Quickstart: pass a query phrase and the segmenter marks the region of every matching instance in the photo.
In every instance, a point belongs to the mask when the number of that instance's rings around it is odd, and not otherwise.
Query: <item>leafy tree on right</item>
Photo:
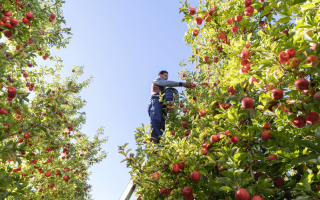
[[[135,181],[138,185],[137,194],[140,199],[232,199],[242,200],[283,199],[320,199],[320,192],[320,133],[319,122],[320,104],[319,49],[320,41],[319,12],[320,0],[303,0],[283,1],[271,0],[247,1],[231,0],[222,1],[216,0],[204,1],[200,0],[197,7],[191,7],[187,2],[181,3],[180,13],[184,14],[183,20],[189,28],[184,37],[185,43],[193,49],[188,61],[195,64],[196,72],[191,72],[184,67],[186,63],[180,62],[183,69],[180,73],[182,80],[193,81],[193,88],[183,91],[179,104],[172,106],[171,109],[178,108],[178,113],[168,110],[166,130],[161,139],[162,149],[156,152],[154,145],[149,143],[150,132],[146,127],[138,128],[136,134],[138,148],[135,154],[126,155],[124,148],[120,146]]]

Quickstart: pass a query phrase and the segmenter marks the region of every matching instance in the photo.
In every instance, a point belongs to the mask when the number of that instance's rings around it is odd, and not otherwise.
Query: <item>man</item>
[[[162,102],[159,102],[159,93],[163,94],[166,88],[166,86],[173,87],[182,87],[190,88],[192,84],[187,82],[185,83],[182,82],[168,81],[168,72],[164,70],[161,71],[160,71],[157,78],[152,82],[151,91],[151,96],[150,103],[148,107],[148,113],[150,117],[152,133],[151,132],[151,137],[150,141],[154,143],[154,144],[158,144],[160,139],[160,137],[163,133],[165,129],[165,119],[163,118],[163,114],[166,115],[166,112],[162,109],[165,108],[162,104]]]

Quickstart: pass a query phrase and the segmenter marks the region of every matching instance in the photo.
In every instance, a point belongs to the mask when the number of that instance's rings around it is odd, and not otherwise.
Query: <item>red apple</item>
[[[194,20],[196,20],[197,25],[201,25],[203,20],[201,17],[198,17]]]
[[[210,143],[209,141],[205,141],[202,146],[204,147],[202,148],[209,148],[211,144]]]
[[[254,8],[251,6],[249,6],[245,8],[244,15],[249,16],[249,17],[253,15],[254,11]]]
[[[281,31],[287,35],[288,38],[289,34],[288,30],[283,30],[285,31]]]
[[[269,161],[275,160],[279,158],[275,155],[270,155],[268,158]]]
[[[242,18],[242,16],[241,15],[237,15],[234,19],[236,22],[240,22]]]
[[[152,176],[153,179],[158,179],[158,175],[159,175],[156,171]]]
[[[314,96],[314,100],[319,103],[320,103],[320,91],[319,91],[315,93]]]
[[[178,173],[179,172],[179,168],[178,164],[174,164],[172,167],[173,174],[174,173]]]
[[[195,37],[198,36],[199,32],[199,30],[197,29],[193,29],[192,35]]]
[[[11,11],[5,11],[4,14],[6,16],[12,16],[12,15]]]
[[[233,23],[233,19],[228,19],[227,22],[228,25],[232,25]]]
[[[190,175],[190,179],[195,182],[199,181],[200,179],[200,173],[197,171],[192,171],[194,172]]]
[[[15,87],[13,86],[9,86],[8,89],[8,93],[16,93],[17,91]]]
[[[258,196],[254,196],[254,198],[253,196],[251,200],[264,200],[262,197]]]
[[[183,109],[183,113],[187,113],[187,109],[185,109],[187,108]]]
[[[225,34],[221,32],[220,34],[219,32],[218,38],[223,41],[226,40],[227,37],[226,34]]]
[[[215,135],[212,135],[210,139],[211,143],[214,143],[219,142],[219,138],[220,140],[219,136]]]
[[[243,69],[242,67],[239,71],[240,74],[244,73],[248,73],[248,69],[243,67]]]
[[[309,57],[308,55],[307,61],[306,59],[305,64],[310,65],[314,67],[315,66],[319,63],[319,61],[318,57],[314,55],[310,55]]]
[[[295,87],[296,87],[300,90],[304,90],[308,89],[309,85],[309,82],[304,78],[299,78],[301,79],[297,79],[295,82]]]
[[[308,124],[315,125],[318,123],[319,123],[320,119],[319,114],[315,112],[310,112],[305,115],[305,120]]]
[[[180,161],[178,165],[180,169],[184,169],[185,167],[184,161]]]
[[[272,136],[270,132],[266,131],[264,131],[261,136],[262,136],[262,139],[266,141],[267,141],[272,138]]]
[[[249,49],[251,46],[251,44],[247,44],[246,43],[245,48]]]
[[[249,59],[250,56],[250,52],[247,50],[243,50],[240,55],[241,58],[244,59]]]
[[[13,18],[10,20],[10,24],[13,26],[17,26],[19,23],[19,21],[17,19]]]
[[[207,22],[211,22],[212,18],[211,16],[207,16],[210,14],[207,14],[204,16],[205,22],[209,23]]]
[[[284,182],[283,178],[279,177],[277,177],[273,180],[274,182],[274,186],[278,188],[286,183]]]
[[[285,51],[285,52],[289,54],[289,58],[293,58],[295,55],[295,49],[291,48],[290,48]]]
[[[203,116],[207,115],[206,114],[206,110],[205,109],[201,109],[200,111],[200,115]]]
[[[245,65],[249,62],[248,61],[247,59],[242,59],[240,64],[243,66],[247,66]]]
[[[242,107],[245,109],[249,109],[254,107],[254,102],[252,98],[246,97],[247,98],[243,98],[241,102],[242,102]]]
[[[263,129],[268,130],[272,129],[271,128],[269,124],[270,123],[265,123],[264,127],[263,128]]]
[[[252,68],[251,67],[252,62],[248,62],[245,66],[245,67],[248,71]]]
[[[232,136],[229,140],[230,143],[237,144],[238,141],[238,137],[236,136]]]
[[[202,155],[207,155],[208,151],[206,148],[201,148],[200,151],[200,156],[202,152]]]
[[[186,196],[190,196],[193,195],[192,190],[190,187],[185,187],[182,192],[182,193],[186,198]]]
[[[197,14],[196,13],[196,9],[194,8],[190,8],[189,13],[191,15]]]
[[[250,200],[250,195],[246,189],[242,188],[241,188],[235,192],[235,198],[238,200]]]
[[[13,28],[13,27],[10,23],[6,23],[5,25],[9,30]]]
[[[24,24],[29,24],[30,22],[27,18],[23,18],[22,21]]]
[[[6,22],[10,21],[10,17],[6,16],[5,15],[2,19],[2,22],[6,23]]]
[[[34,18],[34,14],[32,12],[28,11],[27,13],[26,11],[26,17],[29,19],[33,19]]]
[[[51,13],[50,16],[53,20],[54,19],[56,18],[56,15],[53,13]]]
[[[250,85],[251,84],[255,84],[253,83],[256,82],[258,83],[258,79],[254,77],[251,77],[249,80]]]
[[[290,58],[287,63],[287,66],[290,66],[291,65],[294,70],[297,66],[298,66],[300,61],[296,58]]]
[[[232,27],[232,31],[234,34],[238,32],[238,25],[237,27],[236,25]]]
[[[51,172],[49,171],[48,170],[45,174],[46,178],[47,177],[51,176]]]
[[[216,64],[219,60],[216,56],[213,60]]]
[[[247,7],[251,5],[252,1],[253,0],[245,0],[245,7]]]
[[[280,89],[274,89],[271,94],[272,98],[275,100],[280,100],[283,98],[283,94],[284,95],[282,90]]]
[[[304,128],[302,127],[306,126],[306,121],[301,117],[298,117],[294,118],[293,122],[292,120],[293,126],[294,126],[298,128]]]
[[[280,52],[279,57],[279,59],[280,63],[284,63],[288,62],[289,58],[289,54],[285,52]]]
[[[210,15],[212,16],[215,11],[217,8],[217,7],[210,9],[209,14]],[[217,14],[216,12],[215,15]]]

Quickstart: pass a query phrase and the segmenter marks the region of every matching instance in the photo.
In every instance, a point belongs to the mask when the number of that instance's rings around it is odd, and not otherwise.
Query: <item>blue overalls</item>
[[[163,117],[163,113],[166,117],[167,113],[163,109],[165,108],[159,100],[158,94],[156,94],[152,96],[150,100],[150,104],[148,106],[148,113],[150,118],[151,128],[152,129],[151,137],[157,139],[159,142],[161,136],[165,130],[165,120]],[[163,93],[164,89],[163,86],[162,88],[161,86],[160,89]]]

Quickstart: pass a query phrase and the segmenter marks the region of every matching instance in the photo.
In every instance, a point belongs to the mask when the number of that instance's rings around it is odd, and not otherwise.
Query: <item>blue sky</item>
[[[65,50],[52,50],[50,54],[61,57],[65,66],[61,73],[62,77],[70,75],[73,65],[85,65],[85,72],[83,79],[94,76],[94,81],[89,88],[82,91],[81,96],[88,102],[84,110],[87,114],[87,122],[82,131],[91,137],[100,126],[105,126],[105,135],[109,136],[109,140],[103,148],[108,152],[107,158],[101,163],[91,168],[93,174],[89,181],[93,186],[93,199],[100,200],[107,200],[119,199],[130,179],[129,170],[124,163],[119,162],[125,158],[118,151],[118,146],[129,143],[128,147],[135,149],[134,130],[143,123],[149,124],[149,118],[147,112],[147,107],[150,97],[151,83],[157,76],[158,71],[165,69],[169,71],[169,80],[179,81],[178,73],[182,68],[178,65],[180,60],[187,59],[191,52],[191,48],[186,45],[182,39],[188,28],[185,24],[180,23],[183,15],[179,13],[180,1],[132,0],[113,1],[109,0],[90,1],[78,0],[80,1],[67,1],[63,8],[67,26],[72,28],[73,38]],[[54,63],[47,60],[39,63],[53,66]],[[196,0],[191,0],[192,5],[196,6]],[[188,67],[193,70],[193,65]]]

